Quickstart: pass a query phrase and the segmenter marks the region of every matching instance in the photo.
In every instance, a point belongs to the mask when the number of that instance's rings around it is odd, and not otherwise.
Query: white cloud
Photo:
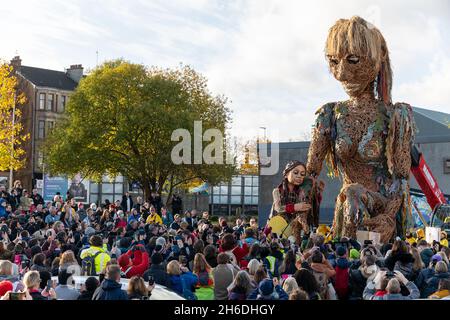
[[[170,67],[177,66],[181,62],[192,66],[208,78],[213,93],[224,94],[232,100],[233,117],[232,134],[251,137],[262,133],[260,126],[268,127],[268,132],[278,132],[282,141],[300,137],[309,130],[314,118],[314,111],[325,102],[347,99],[340,85],[329,73],[324,57],[323,48],[328,30],[337,19],[360,15],[378,27],[387,40],[394,71],[394,101],[402,101],[445,112],[450,108],[449,86],[450,62],[448,35],[450,31],[450,2],[444,0],[428,1],[364,1],[348,0],[344,1],[244,0],[217,1],[211,0],[135,0],[131,1],[109,0],[92,1],[84,0],[65,2],[50,0],[2,1],[0,27],[3,32],[0,56],[9,60],[18,49],[24,64],[61,70],[71,64],[81,63],[88,68],[96,65],[96,50],[99,50],[99,61],[121,57],[134,62]]]

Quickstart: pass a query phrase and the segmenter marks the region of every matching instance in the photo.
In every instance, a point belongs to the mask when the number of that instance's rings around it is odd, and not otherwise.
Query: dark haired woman
[[[308,294],[309,300],[319,300],[321,299],[319,293],[319,285],[316,280],[312,272],[306,269],[302,268],[302,269],[297,270],[294,276],[300,289],[304,290]]]
[[[320,197],[315,182],[312,178],[306,176],[306,165],[299,161],[289,161],[283,172],[283,180],[279,186],[273,190],[273,211],[271,215],[279,215],[291,226],[298,245],[300,245],[302,240],[301,235],[302,230],[305,234],[309,234],[311,226],[318,226],[318,212]]]
[[[244,242],[241,248],[238,244],[238,243],[233,235],[234,234],[225,234],[222,239],[222,241],[219,249],[219,253],[225,252],[226,253],[230,254],[230,255],[234,261],[233,261],[236,265],[240,266],[241,264],[241,260],[248,254],[249,250],[248,245]]]

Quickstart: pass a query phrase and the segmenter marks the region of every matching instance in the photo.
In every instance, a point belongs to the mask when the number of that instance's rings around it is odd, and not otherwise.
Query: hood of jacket
[[[327,265],[320,263],[311,263],[311,268],[315,271],[321,273],[323,273],[330,269],[329,268]]]
[[[350,267],[350,262],[345,258],[338,258],[336,261],[336,266],[342,269],[346,269]]]
[[[102,289],[106,291],[109,291],[121,289],[121,284],[113,280],[107,279],[106,279],[102,282],[101,287]]]

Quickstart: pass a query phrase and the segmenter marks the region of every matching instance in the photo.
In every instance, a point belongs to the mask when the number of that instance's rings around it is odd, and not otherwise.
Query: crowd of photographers
[[[35,190],[28,194],[17,181],[11,191],[0,185],[0,296],[2,300],[108,300],[149,299],[157,283],[189,300],[362,300],[400,300],[426,298],[435,299],[450,299],[449,249],[444,234],[441,243],[428,244],[420,233],[386,244],[360,243],[354,239],[329,239],[329,229],[323,226],[303,238],[302,243],[297,245],[294,238],[280,239],[268,229],[260,229],[255,218],[239,218],[231,225],[222,216],[214,224],[208,212],[199,213],[195,210],[181,212],[181,199],[175,198],[171,212],[161,204],[161,198],[155,193],[145,203],[139,196],[134,203],[129,194],[125,194],[122,201],[98,205],[92,204],[86,208],[69,197],[64,199],[58,194],[47,204]],[[73,275],[88,276],[80,289],[72,285]],[[128,278],[127,290],[122,290],[122,278]]]

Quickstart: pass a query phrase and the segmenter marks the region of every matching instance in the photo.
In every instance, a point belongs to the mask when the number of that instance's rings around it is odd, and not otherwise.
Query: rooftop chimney
[[[10,61],[10,65],[14,68],[12,69],[17,70],[19,69],[20,71],[21,65],[21,61],[20,56],[16,56]]]
[[[66,70],[66,74],[73,80],[78,83],[80,83],[79,82],[83,76],[83,66],[80,64],[76,65],[71,65],[69,69]]]

